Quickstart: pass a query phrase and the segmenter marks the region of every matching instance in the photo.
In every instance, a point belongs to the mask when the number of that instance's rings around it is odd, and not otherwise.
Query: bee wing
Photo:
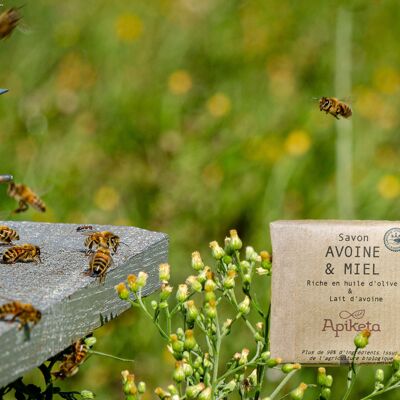
[[[339,99],[340,101],[345,103],[348,104],[353,104],[355,101],[355,97],[351,95],[352,96],[346,96],[344,97]]]
[[[8,89],[0,89],[0,95],[8,92]]]
[[[0,176],[0,183],[5,183],[12,182],[14,178],[13,179],[13,175],[7,174],[3,174],[1,175]]]
[[[99,230],[96,230],[94,229],[92,230],[78,231],[78,233],[84,236],[90,236],[94,233],[99,232]]]

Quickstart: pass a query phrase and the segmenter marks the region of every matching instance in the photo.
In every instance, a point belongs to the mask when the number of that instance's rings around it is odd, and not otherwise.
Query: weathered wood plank
[[[43,312],[42,319],[32,330],[28,342],[23,330],[17,330],[17,324],[0,321],[0,387],[12,381],[70,345],[75,340],[84,336],[129,308],[125,302],[120,301],[115,292],[114,286],[125,279],[129,273],[137,273],[142,270],[148,273],[149,277],[145,292],[147,294],[156,291],[159,285],[158,276],[158,264],[167,261],[168,245],[167,235],[131,227],[113,226],[93,226],[102,230],[110,230],[119,236],[126,245],[121,244],[103,285],[91,277],[85,276],[84,272],[89,264],[83,248],[84,237],[75,231],[78,225],[23,222],[0,222],[0,225],[6,225],[18,231],[20,235],[20,241],[15,243],[31,243],[40,246],[42,253],[42,263],[19,263],[12,265],[0,264],[0,304],[6,303],[2,296],[31,304]]]

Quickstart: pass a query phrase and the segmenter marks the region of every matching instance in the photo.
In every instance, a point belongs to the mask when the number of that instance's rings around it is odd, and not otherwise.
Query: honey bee
[[[8,303],[7,303],[0,306],[0,320],[4,320],[9,322],[13,322],[18,319],[19,323],[19,329],[20,329],[26,326],[31,322],[33,326],[39,322],[41,318],[41,312],[35,308],[30,304],[25,304],[18,301],[13,301]],[[12,316],[11,320],[6,320],[6,316]]]
[[[60,365],[58,371],[51,373],[54,377],[62,379],[75,375],[78,371],[80,366],[85,360],[88,354],[89,347],[85,344],[83,340],[78,340],[71,346],[72,350],[64,355]]]
[[[0,95],[8,92],[8,89],[1,89],[0,87]]]
[[[2,39],[6,38],[11,35],[12,32],[16,27],[21,18],[20,14],[17,8],[13,7],[9,9],[0,14],[0,39]]]
[[[346,104],[338,99],[334,97],[321,97],[319,100],[319,105],[320,111],[324,111],[328,114],[329,113],[337,119],[339,119],[338,115],[344,118],[348,118],[352,115],[352,111],[350,107]]]
[[[9,264],[19,262],[31,262],[39,260],[41,263],[40,254],[40,247],[30,244],[23,244],[21,245],[17,245],[9,248],[3,252],[3,263]]]
[[[0,243],[11,244],[12,242],[12,240],[19,240],[19,236],[17,232],[7,226],[0,226]]]
[[[104,281],[107,271],[111,265],[113,261],[111,255],[110,249],[106,247],[99,247],[92,255],[89,261],[89,270],[88,275],[93,276],[99,277],[100,282]]]
[[[101,231],[97,232],[86,232],[82,234],[88,235],[84,243],[85,247],[87,247],[89,252],[92,250],[93,246],[99,247],[103,247],[112,249],[113,253],[117,253],[116,252],[121,242],[119,237],[113,233],[108,231]]]
[[[26,211],[30,205],[31,206],[38,211],[42,212],[46,212],[46,207],[44,203],[30,188],[25,185],[21,184],[17,184],[10,182],[8,186],[7,193],[10,197],[14,198],[15,200],[19,202],[19,207],[13,213],[18,213]]]

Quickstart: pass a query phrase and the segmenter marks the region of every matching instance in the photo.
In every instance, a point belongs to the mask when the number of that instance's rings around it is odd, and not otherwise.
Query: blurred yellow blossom
[[[292,96],[295,92],[297,84],[295,74],[295,67],[293,61],[288,57],[284,57],[280,56],[273,58],[269,59],[266,67],[270,90],[273,95],[279,97],[287,97]]]
[[[222,117],[229,113],[231,109],[231,101],[229,97],[224,94],[219,92],[212,96],[207,102],[207,108],[210,114],[215,117]]]
[[[392,199],[397,198],[400,194],[400,179],[393,175],[385,175],[379,180],[378,185],[378,189],[379,193],[383,198],[388,199]]]
[[[170,92],[176,95],[181,95],[187,93],[192,87],[192,79],[190,75],[187,71],[183,70],[177,70],[170,75],[168,79],[168,85]]]
[[[142,34],[143,28],[143,23],[141,19],[137,15],[133,14],[121,14],[116,20],[115,26],[116,32],[118,39],[124,42],[131,42],[137,39]]]
[[[392,94],[398,91],[400,87],[400,76],[399,72],[395,69],[391,67],[381,67],[376,69],[374,73],[373,79],[374,85],[380,92],[387,94]]]
[[[60,89],[65,89],[76,90],[82,88],[90,88],[96,81],[97,77],[97,73],[93,66],[86,61],[77,53],[69,53],[62,59],[58,67],[57,79],[57,83]]]
[[[95,194],[94,201],[97,207],[104,211],[112,211],[118,206],[120,201],[120,197],[117,191],[113,187],[109,186],[101,186]]]
[[[255,137],[251,138],[245,148],[245,152],[247,159],[256,161],[261,162],[267,164],[273,163],[279,160],[283,153],[282,144],[279,139],[275,136],[269,134],[265,137]]]
[[[287,153],[291,155],[298,156],[305,154],[309,150],[311,146],[311,139],[309,135],[306,131],[302,130],[293,130],[288,136],[285,141],[285,149]]]

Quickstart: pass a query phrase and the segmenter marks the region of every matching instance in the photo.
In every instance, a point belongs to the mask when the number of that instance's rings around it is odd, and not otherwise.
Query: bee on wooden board
[[[14,322],[18,320],[20,329],[26,326],[30,323],[34,326],[40,321],[42,313],[30,304],[24,303],[17,301],[13,301],[8,303],[7,303],[0,306],[0,319],[9,322]],[[6,319],[7,317],[11,317],[11,319]]]
[[[117,253],[116,252],[121,242],[119,237],[113,233],[108,231],[90,231],[84,232],[83,230],[82,234],[87,236],[84,243],[85,247],[87,247],[89,253],[95,245],[97,249],[98,248],[103,247],[112,249],[113,253]]]
[[[344,118],[349,118],[352,114],[352,110],[349,105],[338,99],[334,97],[321,97],[319,100],[319,105],[320,111],[325,111],[328,115],[328,113],[333,116],[338,120],[340,116]]]
[[[80,365],[84,362],[88,355],[89,348],[84,341],[80,339],[71,346],[72,350],[64,355],[62,360],[59,366],[59,370],[55,372],[52,372],[52,374],[55,378],[64,379],[70,377],[74,375],[78,372]]]
[[[7,249],[3,252],[2,257],[3,263],[10,264],[18,262],[37,262],[37,261],[41,262],[40,255],[40,250],[39,246],[37,246],[30,244],[23,244],[21,245],[16,245],[11,247]]]
[[[19,240],[19,236],[17,232],[7,226],[0,226],[0,244],[12,244],[12,241],[15,240]]]
[[[110,249],[106,247],[100,247],[91,255],[89,262],[89,267],[88,276],[95,276],[99,278],[101,283],[104,281],[106,274],[113,262]]]
[[[18,213],[26,211],[30,206],[36,210],[42,212],[46,212],[46,207],[44,203],[35,192],[32,191],[28,186],[21,184],[15,184],[14,182],[10,182],[8,186],[7,193],[11,197],[13,198],[19,203],[19,207],[13,213]]]
[[[0,14],[0,39],[3,39],[9,37],[13,31],[17,26],[22,17],[21,16],[19,12],[19,8],[11,7],[13,8],[8,9]]]

